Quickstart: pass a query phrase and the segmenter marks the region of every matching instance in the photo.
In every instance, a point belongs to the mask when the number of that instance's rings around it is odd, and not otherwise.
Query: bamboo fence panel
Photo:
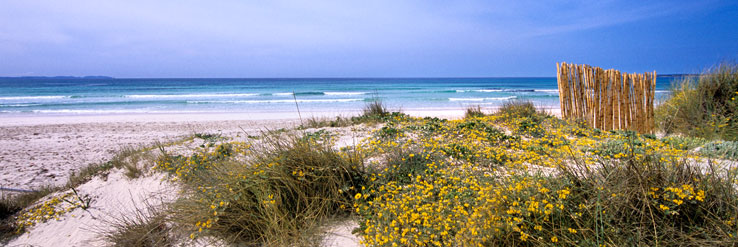
[[[605,70],[601,68],[583,64],[578,65],[563,63],[557,63],[557,78],[562,117],[568,119],[580,119],[586,122],[589,126],[605,130],[627,129],[645,133],[652,133],[654,126],[654,100],[656,77],[656,72],[646,72],[641,74],[631,73],[623,73],[613,69]]]

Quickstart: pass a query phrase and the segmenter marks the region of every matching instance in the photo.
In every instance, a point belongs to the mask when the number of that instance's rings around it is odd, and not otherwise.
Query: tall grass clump
[[[466,108],[465,115],[464,117],[467,118],[482,117],[485,115],[483,111],[482,110],[481,106],[477,105],[475,106],[469,106]]]
[[[672,88],[672,97],[662,104],[658,106],[655,112],[655,116],[658,127],[667,133],[679,133],[701,138],[712,139],[738,140],[738,82],[738,64],[732,63],[721,63],[700,75],[697,79],[691,78],[686,78]]]
[[[331,143],[314,138],[282,135],[267,135],[256,145],[246,151],[238,151],[239,147],[217,148],[211,151],[206,150],[188,157],[163,155],[158,163],[159,167],[169,171],[188,187],[188,194],[174,205],[174,220],[193,229],[190,237],[211,236],[236,245],[257,245],[276,246],[313,244],[317,237],[314,233],[319,223],[331,216],[350,212],[352,195],[361,187],[363,177],[361,160],[348,155],[342,154],[332,148]]]
[[[373,97],[371,101],[367,102],[362,110],[362,115],[353,117],[351,118],[352,124],[371,123],[379,123],[393,121],[405,120],[408,116],[400,111],[393,111],[389,110],[385,104],[377,97]]]
[[[104,233],[102,237],[109,243],[115,246],[128,247],[146,247],[169,246],[174,246],[175,238],[171,234],[171,227],[168,223],[170,219],[167,216],[165,210],[146,203],[145,208],[137,208],[131,215],[123,215],[107,223],[114,229]]]
[[[732,246],[737,243],[735,219],[738,215],[738,195],[734,187],[734,182],[737,177],[736,170],[719,170],[714,167],[705,168],[685,159],[665,162],[657,157],[645,158],[636,158],[641,155],[630,153],[620,160],[605,160],[595,167],[577,166],[563,167],[563,177],[552,177],[556,183],[564,183],[570,189],[569,200],[563,204],[563,210],[554,216],[558,222],[544,228],[559,227],[554,224],[564,225],[568,228],[575,229],[578,234],[567,234],[566,242],[577,245],[635,246],[639,245],[656,246],[674,246],[678,245],[697,246]]]
[[[374,98],[364,106],[363,111],[363,116],[368,117],[375,117],[379,118],[388,116],[391,113],[380,99],[376,98]]]

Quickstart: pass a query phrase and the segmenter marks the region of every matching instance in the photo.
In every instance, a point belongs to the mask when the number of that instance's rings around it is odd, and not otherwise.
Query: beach
[[[89,165],[108,161],[120,150],[127,147],[136,148],[177,140],[199,133],[219,134],[231,137],[257,135],[262,131],[300,126],[300,114],[294,113],[209,113],[149,114],[67,115],[50,115],[28,114],[5,115],[0,118],[0,179],[0,187],[20,189],[33,189],[46,185],[64,185],[72,172],[76,172]],[[420,117],[436,117],[453,119],[463,117],[464,109],[448,110],[409,110],[405,111],[408,115]],[[340,112],[315,111],[302,113],[303,119],[318,118],[330,119],[339,116],[345,117],[358,115],[359,111],[349,112]]]
[[[295,118],[250,120],[242,119],[237,116],[213,115],[202,114],[192,115],[168,115],[162,116],[140,115],[86,116],[26,117],[2,118],[0,126],[0,144],[3,148],[0,152],[0,166],[3,170],[0,174],[0,186],[9,188],[32,189],[45,185],[63,185],[67,181],[69,174],[89,165],[107,161],[121,149],[127,147],[139,147],[151,145],[158,141],[163,143],[180,139],[195,133],[210,133],[235,136],[245,132],[255,134],[262,130],[294,127],[300,121]]]

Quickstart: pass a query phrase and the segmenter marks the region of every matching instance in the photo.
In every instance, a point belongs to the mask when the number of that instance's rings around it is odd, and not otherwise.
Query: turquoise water
[[[325,79],[318,78],[304,79],[92,79],[70,78],[0,78],[0,116],[10,114],[111,114],[144,113],[215,112],[295,112],[295,99],[303,111],[341,111],[361,109],[369,101],[377,97],[390,107],[408,110],[438,110],[463,108],[469,105],[488,107],[498,106],[509,100],[529,100],[540,106],[555,107],[559,106],[556,78],[518,78],[371,78]],[[658,77],[656,91],[657,100],[668,96],[668,89],[675,77]]]

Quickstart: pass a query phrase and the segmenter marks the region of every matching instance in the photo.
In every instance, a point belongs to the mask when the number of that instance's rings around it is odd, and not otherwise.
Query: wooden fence
[[[625,129],[637,131],[641,133],[652,133],[654,126],[653,109],[656,72],[639,74],[635,73],[630,74],[621,72],[613,69],[605,70],[601,68],[587,65],[578,65],[563,63],[557,64],[557,75],[562,118],[568,119],[583,119],[589,126],[605,130]]]

